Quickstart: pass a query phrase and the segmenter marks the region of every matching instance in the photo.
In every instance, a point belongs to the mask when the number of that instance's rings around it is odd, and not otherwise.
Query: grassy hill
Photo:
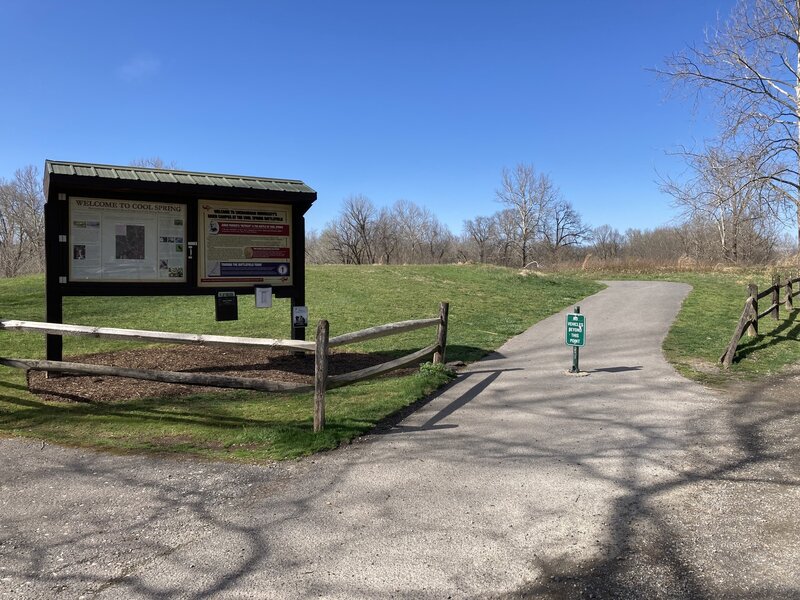
[[[23,371],[0,367],[0,434],[28,436],[64,444],[96,447],[110,450],[193,454],[217,459],[258,460],[286,458],[334,447],[371,429],[378,421],[423,397],[447,380],[445,375],[435,370],[422,370],[418,374],[378,379],[328,393],[326,431],[316,435],[312,432],[312,397],[308,394],[266,394],[253,392],[223,391],[168,399],[150,398],[93,404],[45,401],[27,392]],[[307,301],[311,325],[323,318],[330,320],[332,336],[384,323],[437,315],[439,301],[451,302],[447,360],[474,361],[543,318],[601,289],[602,285],[581,277],[566,275],[521,275],[515,270],[494,267],[449,265],[445,266],[311,266],[307,273]],[[256,309],[247,297],[240,298],[239,321],[216,323],[212,296],[167,298],[65,298],[64,321],[70,323],[172,331],[288,338],[289,301],[276,300],[272,309]],[[43,320],[44,304],[42,276],[0,280],[0,318]],[[431,343],[433,330],[422,330],[358,344],[357,351],[406,353]],[[43,358],[44,346],[42,335],[0,331],[0,356]],[[134,347],[131,343],[90,338],[65,338],[64,353],[72,356]]]
[[[771,274],[766,269],[700,273],[588,273],[521,275],[516,270],[484,266],[331,266],[311,266],[308,271],[307,300],[312,327],[321,318],[330,320],[332,336],[388,322],[435,316],[441,301],[451,302],[447,360],[474,361],[541,319],[602,288],[594,279],[631,278],[682,281],[694,286],[663,345],[667,357],[684,375],[710,385],[734,385],[741,379],[762,379],[800,362],[800,311],[781,312],[781,320],[762,319],[759,338],[743,338],[735,365],[726,372],[716,362],[728,342],[742,310],[747,282],[767,286]],[[174,398],[147,398],[96,403],[48,402],[28,392],[23,371],[0,367],[0,435],[28,436],[63,444],[126,451],[193,454],[212,458],[253,461],[286,458],[332,448],[371,429],[377,422],[430,393],[448,379],[442,372],[425,368],[416,374],[374,380],[328,393],[326,432],[315,436],[312,431],[312,395],[268,394],[228,390]],[[216,323],[212,296],[165,298],[66,298],[64,322],[184,332],[228,334],[281,338],[289,336],[289,301],[276,300],[272,309],[255,309],[249,296],[240,298],[239,321]],[[42,276],[0,279],[0,318],[44,320],[43,280]],[[347,347],[352,351],[404,354],[432,343],[433,331],[426,329]],[[42,358],[45,351],[42,335],[0,331],[0,356]],[[65,356],[76,356],[143,346],[127,342],[65,337]]]

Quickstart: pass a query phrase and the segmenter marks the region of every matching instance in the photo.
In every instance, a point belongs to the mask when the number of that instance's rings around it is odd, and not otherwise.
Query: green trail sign
[[[584,315],[577,313],[569,313],[566,317],[566,326],[565,339],[566,345],[576,347],[583,347],[585,344],[586,320]]]

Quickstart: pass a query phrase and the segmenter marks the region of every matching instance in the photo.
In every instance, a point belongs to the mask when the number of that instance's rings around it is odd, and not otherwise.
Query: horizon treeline
[[[456,236],[432,211],[409,200],[399,200],[390,206],[379,207],[362,194],[345,198],[337,215],[319,231],[309,230],[306,236],[306,261],[312,264],[402,264],[479,263],[528,268],[546,268],[588,259],[605,262],[644,261],[661,264],[703,264],[754,265],[770,263],[796,251],[780,214],[753,198],[753,187],[736,186],[736,171],[728,172],[729,189],[721,187],[719,178],[701,177],[703,164],[698,164],[698,174],[689,187],[664,182],[664,191],[672,194],[682,211],[676,223],[648,229],[629,229],[622,232],[608,223],[590,227],[547,174],[540,173],[530,164],[522,164],[503,170],[495,197],[487,199],[487,207],[496,206],[498,210],[464,220],[463,232]],[[44,194],[40,169],[29,166],[18,169],[10,180],[0,178],[0,275],[7,277],[44,271]],[[714,209],[698,210],[695,202],[687,209],[689,189],[692,198],[707,197],[711,190],[722,190],[723,197],[704,203]]]

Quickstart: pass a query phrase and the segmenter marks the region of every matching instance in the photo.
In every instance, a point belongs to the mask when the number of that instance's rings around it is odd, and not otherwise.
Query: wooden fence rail
[[[439,316],[434,318],[405,321],[382,325],[334,337],[329,340],[329,344],[331,347],[359,342],[405,332],[416,330],[438,324],[440,320]]]
[[[776,320],[780,319],[780,309],[781,303],[788,312],[794,311],[793,298],[800,295],[800,289],[794,291],[793,286],[800,283],[800,277],[790,278],[782,284],[778,274],[772,277],[772,285],[759,293],[757,285],[752,283],[748,285],[748,294],[743,311],[730,342],[720,358],[720,363],[727,368],[732,364],[739,342],[744,335],[753,336],[758,336],[758,324],[759,320],[768,316]],[[759,300],[770,297],[770,304],[768,308],[759,312]],[[780,298],[781,289],[785,290],[785,296],[782,302]]]
[[[111,376],[179,384],[242,389],[250,389],[269,392],[306,391],[313,390],[313,385],[274,381],[263,379],[215,375],[211,374],[138,369],[70,362],[11,358],[0,358],[0,364],[21,369],[73,374]]]
[[[319,322],[316,335],[314,415],[314,431],[318,432],[324,430],[325,420],[325,398],[327,389],[340,387],[368,379],[417,362],[428,355],[433,354],[433,362],[436,364],[444,362],[448,323],[449,303],[440,303],[440,317],[399,322],[375,327],[329,339],[329,323],[324,320]],[[329,348],[333,345],[339,345],[401,333],[437,325],[437,341],[432,345],[410,354],[384,363],[345,374],[328,377]]]
[[[348,385],[404,367],[432,354],[434,363],[444,363],[449,307],[448,303],[441,303],[438,317],[386,324],[330,338],[327,320],[319,321],[315,342],[276,339],[177,333],[11,320],[0,320],[0,330],[25,331],[61,335],[88,336],[102,338],[167,343],[229,345],[288,349],[315,353],[315,368],[314,385],[272,381],[264,379],[215,375],[209,374],[137,369],[80,363],[0,357],[0,365],[28,370],[121,377],[181,384],[246,389],[270,392],[297,392],[315,390],[314,432],[323,431],[325,420],[325,390]],[[328,377],[328,369],[330,348],[434,326],[438,327],[436,343],[408,355],[374,366],[349,373]]]
[[[266,348],[284,348],[309,352],[314,352],[314,343],[306,341],[214,335],[181,333],[125,329],[106,327],[99,327],[14,320],[0,320],[0,329],[35,332],[60,335],[83,336],[134,341],[187,344],[252,346]]]

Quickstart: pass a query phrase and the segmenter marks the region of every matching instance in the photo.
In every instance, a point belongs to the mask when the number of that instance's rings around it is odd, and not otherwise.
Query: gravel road
[[[572,356],[563,343],[564,313],[545,320],[463,372],[453,384],[398,425],[338,450],[300,461],[248,466],[137,456],[115,456],[14,439],[0,441],[0,598],[549,598],[800,598],[800,445],[800,376],[790,374],[763,387],[716,394],[678,376],[664,360],[659,346],[689,287],[681,284],[654,282],[610,282],[608,289],[580,303],[587,320],[587,345],[580,358],[588,377],[565,376]]]

